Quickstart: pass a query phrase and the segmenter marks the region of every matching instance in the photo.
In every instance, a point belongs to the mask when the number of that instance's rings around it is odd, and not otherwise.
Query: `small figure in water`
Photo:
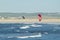
[[[38,14],[38,18],[40,22],[42,19],[42,18],[41,14]]]
[[[26,19],[24,18],[26,17],[22,16],[23,19]]]

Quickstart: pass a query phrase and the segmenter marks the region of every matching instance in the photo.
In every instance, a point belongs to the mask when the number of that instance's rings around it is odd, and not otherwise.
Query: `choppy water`
[[[31,24],[27,23],[0,23],[0,40],[60,40],[60,24],[55,24],[53,23],[54,24],[41,23],[32,23],[34,24],[30,23]]]

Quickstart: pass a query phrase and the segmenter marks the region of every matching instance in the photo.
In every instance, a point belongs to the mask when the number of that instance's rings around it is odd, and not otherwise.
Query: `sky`
[[[60,0],[0,0],[0,12],[22,12],[26,13],[39,12],[60,12]]]

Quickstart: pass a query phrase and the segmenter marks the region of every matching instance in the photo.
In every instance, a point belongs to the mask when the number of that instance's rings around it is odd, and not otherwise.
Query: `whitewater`
[[[60,23],[0,23],[0,40],[60,40]]]

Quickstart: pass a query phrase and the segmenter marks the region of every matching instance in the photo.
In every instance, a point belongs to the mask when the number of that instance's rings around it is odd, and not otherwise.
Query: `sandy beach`
[[[18,23],[25,22],[30,23],[39,22],[38,20],[39,19],[0,19],[0,23],[6,23],[4,22],[12,23],[10,22],[14,23]],[[43,23],[60,23],[60,19],[55,18],[51,18],[49,19],[42,19],[40,22]]]

